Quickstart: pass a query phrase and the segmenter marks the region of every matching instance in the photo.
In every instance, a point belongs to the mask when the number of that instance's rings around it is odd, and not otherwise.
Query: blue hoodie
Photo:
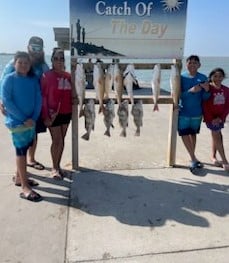
[[[5,123],[8,128],[14,128],[18,126],[23,124],[26,120],[31,118],[35,121],[37,120],[41,110],[41,103],[42,103],[40,87],[38,80],[36,76],[24,76],[20,75],[15,72],[12,72],[5,77],[2,81],[1,86],[1,95],[3,104],[6,110]]]

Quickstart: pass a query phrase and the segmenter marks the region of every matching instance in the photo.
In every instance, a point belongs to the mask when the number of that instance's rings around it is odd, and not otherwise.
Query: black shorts
[[[43,133],[47,131],[47,128],[44,123],[42,119],[41,114],[36,122],[36,134],[39,133]]]
[[[51,126],[51,127],[55,127],[67,124],[69,124],[71,120],[72,116],[72,114],[70,113],[66,114],[58,114],[55,119]]]

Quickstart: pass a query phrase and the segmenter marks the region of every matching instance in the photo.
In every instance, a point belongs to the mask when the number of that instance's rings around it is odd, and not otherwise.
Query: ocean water
[[[200,57],[201,61],[201,67],[199,70],[200,72],[205,74],[208,75],[213,68],[217,67],[222,67],[225,71],[227,77],[225,78],[224,83],[225,85],[229,87],[229,57]],[[152,80],[152,70],[136,70],[135,72],[138,80],[140,84],[140,86],[150,86],[151,78]],[[169,80],[170,74],[170,70],[162,70],[161,77],[161,88],[165,90],[170,91]],[[5,66],[13,57],[13,55],[7,54],[3,54],[5,55],[0,54],[0,76],[2,72],[2,71]],[[66,55],[66,70],[70,72],[70,57]],[[50,66],[50,55],[46,55],[46,61]],[[183,70],[185,69],[185,57],[182,63],[183,65],[182,71]],[[157,60],[158,63],[161,60]]]

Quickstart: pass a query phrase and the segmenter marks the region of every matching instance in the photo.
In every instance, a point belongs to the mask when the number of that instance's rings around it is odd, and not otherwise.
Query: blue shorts
[[[224,129],[224,123],[223,122],[218,125],[214,125],[211,123],[206,123],[207,128],[208,128],[213,131],[220,131],[223,127]]]
[[[25,156],[29,147],[32,146],[35,135],[35,127],[27,127],[23,125],[22,125],[15,128],[10,129],[13,143],[16,150],[16,155],[19,156]]]
[[[178,133],[180,136],[191,135],[198,134],[200,132],[200,128],[202,120],[202,116],[196,117],[191,117],[179,116],[178,119]]]

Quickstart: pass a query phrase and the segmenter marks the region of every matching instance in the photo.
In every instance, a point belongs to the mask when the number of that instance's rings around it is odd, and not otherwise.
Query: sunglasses
[[[59,61],[64,62],[65,60],[65,58],[63,57],[53,57],[54,62],[55,61]]]
[[[39,52],[43,51],[43,47],[39,45],[31,44],[30,47],[31,51],[35,52]]]

